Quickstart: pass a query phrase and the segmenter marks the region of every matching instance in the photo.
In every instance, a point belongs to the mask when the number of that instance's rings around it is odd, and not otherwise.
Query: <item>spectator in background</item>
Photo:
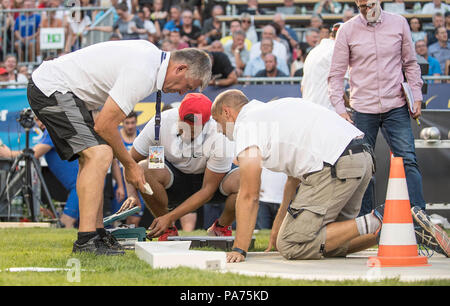
[[[446,12],[445,15],[445,26],[448,32],[449,30],[450,32],[450,12]]]
[[[116,10],[119,17],[116,23],[112,26],[101,26],[87,27],[86,30],[100,31],[107,32],[116,32],[122,40],[136,40],[140,38],[139,35],[147,33],[145,28],[144,30],[144,24],[141,19],[137,16],[128,13],[128,8],[127,3],[123,2],[117,5]]]
[[[428,54],[428,49],[425,41],[424,40],[420,40],[416,42],[415,41],[415,46],[416,54],[417,54],[423,57],[428,62],[429,66],[428,74],[426,75],[433,76],[438,76],[442,74],[442,72],[440,64],[438,60]],[[433,80],[427,82],[432,83],[433,83]]]
[[[170,34],[172,30],[176,28],[180,29],[182,24],[181,15],[181,10],[180,6],[176,5],[175,5],[170,8],[169,12],[170,18],[164,26],[163,30],[163,34],[165,38],[166,37]]]
[[[436,29],[440,27],[445,26],[445,22],[443,14],[439,12],[438,12],[434,14],[432,18],[433,29],[429,30],[427,30],[427,45],[429,46],[437,42],[437,39],[435,35],[436,31]]]
[[[179,50],[190,47],[189,46],[189,45],[181,39],[181,37],[180,32],[178,28],[174,28],[170,33],[169,36],[169,40],[174,48],[176,49],[174,50]]]
[[[438,12],[440,12],[443,16],[446,12],[450,11],[450,7],[448,4],[442,3],[442,0],[432,0],[432,2],[428,3],[425,4],[422,9],[422,14],[434,14]]]
[[[3,56],[4,52],[7,52],[12,49],[13,34],[14,22],[15,21],[13,13],[5,13],[4,10],[8,10],[12,9],[12,0],[2,0],[0,3],[0,31],[1,35],[0,46],[0,61],[4,61]],[[5,45],[6,49],[2,50]]]
[[[23,9],[24,7],[24,0],[12,0],[13,3],[12,8],[15,9]],[[19,12],[15,12],[14,15],[14,20],[15,20],[19,17],[20,13]]]
[[[286,51],[286,60],[288,60],[290,59],[292,54],[289,42],[281,36],[281,29],[280,25],[274,22],[270,23],[270,24],[275,30],[275,36],[274,41],[275,41],[283,45]]]
[[[303,68],[307,53],[306,51],[307,47],[306,43],[300,42],[295,48],[293,54],[294,61],[291,64],[290,71],[290,75],[293,76],[303,76]]]
[[[233,19],[230,23],[230,35],[222,38],[220,40],[224,47],[225,48],[227,44],[229,44],[233,39],[233,33],[237,32],[238,31],[242,31],[241,20],[237,19]],[[244,44],[246,49],[249,51],[250,51],[252,46],[252,42],[249,40],[245,38]]]
[[[253,44],[257,43],[258,42],[258,38],[253,21],[253,16],[247,13],[243,13],[240,17],[241,25],[242,29],[244,30],[246,34],[246,38]]]
[[[305,36],[305,40],[308,46],[306,50],[308,54],[319,42],[320,33],[318,29],[312,28],[311,28],[306,32]]]
[[[414,43],[421,40],[425,41],[425,44],[427,41],[427,36],[426,32],[422,30],[422,23],[419,18],[415,17],[412,17],[410,21],[410,26],[412,38],[412,40]]]
[[[221,28],[222,22],[218,20],[218,18],[216,17],[223,15],[224,13],[222,6],[216,4],[213,8],[211,13],[212,17],[204,21],[202,32],[203,35],[205,35],[208,44],[209,44],[216,40],[220,40],[222,36],[221,32]]]
[[[151,13],[149,8],[145,6],[144,6],[139,10],[137,15],[139,18],[143,23],[143,28],[147,31],[144,33],[139,35],[140,39],[147,40],[153,43],[157,42],[161,34],[161,31],[158,23],[154,24],[150,19],[150,15]]]
[[[63,27],[67,26],[69,14],[69,11],[65,10],[64,9],[63,1],[61,0],[49,0],[48,3],[48,7],[53,8],[60,8],[60,10],[55,11],[55,13],[54,18],[60,20],[61,20],[62,24]],[[42,15],[43,20],[46,16],[47,12],[43,12]]]
[[[287,179],[287,175],[281,172],[274,172],[269,170],[265,168],[262,168],[261,177],[261,181],[259,203],[258,214],[256,222],[256,229],[271,229],[274,221],[279,209],[283,199],[283,195],[284,187],[286,183]]]
[[[161,30],[162,29],[163,29],[165,25],[168,14],[167,12],[163,10],[163,0],[153,0],[153,4],[152,8],[151,19],[155,24],[158,23]]]
[[[270,54],[276,54],[273,52],[274,42],[271,38],[263,38],[259,44],[260,48],[259,56],[252,59],[248,62],[245,68],[244,72],[244,76],[248,76],[252,77],[256,75],[259,71],[265,69],[265,64],[264,59],[265,55]],[[277,62],[277,68],[281,71],[287,75],[289,72],[286,61],[278,59]]]
[[[242,75],[246,65],[250,58],[250,53],[245,47],[245,33],[243,30],[239,30],[234,32],[232,37],[232,41],[228,42],[224,47],[224,52],[228,57],[231,63],[236,70],[237,76],[239,77]]]
[[[25,76],[28,81],[30,78],[30,74],[27,66],[23,65],[19,66],[18,67],[18,72],[19,76],[20,74]]]
[[[8,74],[8,80],[6,81],[13,82],[24,83],[28,83],[28,79],[25,75],[18,72],[17,63],[17,59],[15,55],[11,54],[10,54],[5,57],[4,66]],[[6,88],[25,88],[28,86],[26,85],[11,85]]]
[[[186,42],[191,47],[196,47],[203,38],[201,33],[201,29],[195,25],[193,23],[193,13],[192,11],[187,9],[183,11],[181,15],[182,25],[180,28],[180,32],[182,41]]]
[[[48,0],[38,0],[37,3],[37,8],[41,9],[46,8],[49,6]]]
[[[319,28],[319,44],[322,40],[323,39],[328,39],[330,36],[330,29],[328,25],[326,23]]]
[[[212,62],[212,79],[210,83],[211,86],[221,87],[225,87],[233,85],[237,83],[237,74],[235,69],[232,65],[226,54],[222,52],[209,52],[210,57]]]
[[[384,9],[385,11],[397,14],[404,14],[406,13],[404,0],[394,0],[394,2],[392,2],[384,3]]]
[[[438,41],[428,47],[429,55],[430,55],[438,60],[440,64],[441,70],[441,71],[445,71],[445,67],[447,59],[448,60],[450,60],[450,43],[448,40],[448,33],[445,27],[442,26],[436,29],[436,33],[435,35]]]
[[[265,69],[258,71],[255,75],[255,77],[287,77],[288,75],[281,71],[277,69],[277,60],[276,56],[270,53],[265,55],[263,59],[264,61]]]
[[[309,28],[313,28],[318,30],[323,24],[323,20],[321,16],[318,14],[313,14],[311,17],[310,21]]]
[[[328,77],[330,70],[335,44],[335,40],[337,32],[341,24],[337,23],[333,27],[332,31],[328,38],[324,38],[307,56],[303,67],[303,77],[301,85],[302,98],[320,105],[333,111],[335,110],[333,105],[332,105],[328,96]]]
[[[297,34],[293,29],[286,25],[285,20],[285,15],[281,13],[276,13],[273,18],[273,22],[279,25],[280,29],[280,33],[279,37],[284,40],[288,42],[289,46],[289,50],[292,52],[295,46],[298,45],[298,39]]]
[[[313,10],[315,14],[337,14],[341,12],[342,6],[340,3],[332,1],[333,0],[319,0],[314,6]]]
[[[271,25],[267,25],[263,28],[262,35],[262,39],[267,38],[271,39],[273,42],[273,50],[269,53],[272,53],[277,56],[279,62],[287,62],[287,58],[288,52],[283,44],[277,41],[276,38],[277,38],[276,33],[275,27]],[[252,48],[250,52],[250,59],[253,59],[259,57],[261,53],[261,42],[258,42],[252,46]]]
[[[351,7],[347,7],[349,8],[344,9],[343,13],[342,22],[346,22],[352,18],[353,18],[354,14],[354,9]]]
[[[63,19],[57,17],[57,12],[59,11],[48,11],[42,14],[42,20],[41,27],[44,28],[59,28],[64,26],[63,23]],[[56,8],[60,5],[58,1],[49,1],[48,4],[50,8]]]
[[[177,49],[175,49],[170,41],[171,40],[165,39],[167,40],[163,40],[160,44],[161,46],[161,50],[168,52],[174,51]]]
[[[276,12],[279,13],[281,13],[287,15],[301,14],[301,10],[299,6],[295,6],[294,4],[294,0],[284,0],[283,2],[283,6],[280,6],[276,8]]]
[[[18,53],[19,61],[21,62],[25,61],[34,62],[35,60],[40,61],[37,57],[40,53],[39,42],[39,29],[41,21],[41,16],[32,12],[25,12],[24,14],[19,16],[15,21],[14,32],[16,40],[15,47]],[[25,0],[23,7],[25,9],[31,9],[35,8],[35,4],[34,0]],[[24,52],[28,57],[26,60],[24,57]]]
[[[69,14],[68,21],[68,33],[66,41],[65,50],[67,53],[78,50],[82,47],[82,35],[85,30],[91,25],[91,19],[87,11],[80,10],[79,15],[80,20],[75,19]]]
[[[251,15],[262,15],[266,14],[266,10],[261,8],[259,8],[257,0],[247,0],[247,5],[245,5],[239,10],[239,14],[246,13],[250,14]]]
[[[209,51],[214,52],[225,52],[224,47],[220,41],[218,40],[216,40],[212,42],[208,48]]]

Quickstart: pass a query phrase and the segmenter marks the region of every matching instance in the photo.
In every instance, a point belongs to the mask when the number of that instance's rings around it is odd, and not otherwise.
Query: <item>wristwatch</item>
[[[239,253],[244,256],[244,258],[246,257],[247,253],[247,252],[239,248],[235,247],[231,249],[233,250],[231,251]]]

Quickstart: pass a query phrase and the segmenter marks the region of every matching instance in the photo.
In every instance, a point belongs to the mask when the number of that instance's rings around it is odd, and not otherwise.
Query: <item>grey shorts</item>
[[[323,256],[328,257],[343,256],[347,255],[348,243],[330,252],[325,252],[326,230],[326,225],[333,222],[353,219],[358,215],[361,205],[362,199],[373,172],[372,156],[367,152],[354,154],[340,157],[335,165],[336,175],[332,174],[331,167],[326,166],[320,171],[309,175],[300,185],[298,193],[290,206],[290,212],[286,216],[280,228],[277,240],[277,248],[286,259],[319,259]]]
[[[88,148],[102,144],[108,144],[94,131],[94,121],[90,112],[86,107],[83,101],[70,92],[64,94],[57,92],[48,97],[30,80],[27,91],[28,101],[34,113],[44,124],[55,146],[57,152],[61,159],[72,161],[79,157],[78,153]]]

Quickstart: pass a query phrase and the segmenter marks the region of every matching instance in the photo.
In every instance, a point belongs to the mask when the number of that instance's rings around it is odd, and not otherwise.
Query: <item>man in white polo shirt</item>
[[[344,256],[349,252],[366,248],[376,244],[376,233],[381,227],[381,220],[372,213],[355,220],[360,208],[362,197],[373,172],[373,164],[370,147],[362,144],[363,133],[331,111],[323,107],[299,98],[286,98],[265,103],[254,100],[250,102],[240,90],[229,90],[219,94],[212,107],[212,116],[220,125],[227,137],[235,141],[235,150],[240,172],[240,187],[236,203],[236,213],[237,229],[233,251],[227,254],[227,262],[238,262],[243,261],[250,243],[257,215],[262,167],[288,175],[282,203],[273,226],[269,248],[276,243],[279,252],[287,259],[317,259],[323,256]]]
[[[234,207],[239,185],[239,172],[237,168],[231,170],[234,151],[234,146],[225,136],[217,132],[217,123],[211,119],[211,107],[212,103],[205,95],[197,93],[189,93],[183,100],[179,108],[162,111],[159,144],[155,140],[155,119],[150,120],[134,142],[130,152],[131,156],[144,169],[146,180],[154,191],[153,195],[142,194],[146,205],[156,218],[150,227],[149,238],[158,237],[160,241],[167,240],[167,236],[176,236],[178,233],[174,223],[183,216],[194,211],[212,199],[226,201],[225,209],[220,218],[209,228],[208,233],[215,236],[231,236],[231,225],[234,220]],[[148,158],[151,146],[164,146],[165,167],[161,169],[149,169]]]
[[[303,68],[303,77],[301,83],[302,98],[312,102],[316,103],[334,111],[334,106],[332,105],[328,96],[328,79],[335,42],[336,35],[341,23],[336,23],[333,27],[329,37],[322,39],[318,45],[311,50],[305,60]]]
[[[96,44],[53,60],[44,62],[33,74],[28,89],[28,101],[36,115],[46,126],[58,153],[63,160],[73,160],[79,158],[79,171],[77,183],[77,192],[79,197],[80,217],[78,240],[74,243],[73,252],[89,252],[97,254],[114,255],[123,254],[118,243],[103,228],[102,204],[104,179],[114,154],[124,166],[126,180],[143,192],[145,180],[143,171],[130,156],[123,144],[117,127],[140,101],[156,91],[185,93],[198,87],[205,88],[210,79],[211,63],[207,54],[200,50],[188,49],[167,53],[160,50],[148,41],[115,41]],[[90,111],[102,108],[94,123]]]

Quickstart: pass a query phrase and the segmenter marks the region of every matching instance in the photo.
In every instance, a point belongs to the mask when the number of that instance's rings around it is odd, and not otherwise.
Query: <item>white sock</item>
[[[355,219],[357,225],[358,231],[361,235],[371,234],[375,233],[381,224],[380,220],[371,213],[362,216]]]

